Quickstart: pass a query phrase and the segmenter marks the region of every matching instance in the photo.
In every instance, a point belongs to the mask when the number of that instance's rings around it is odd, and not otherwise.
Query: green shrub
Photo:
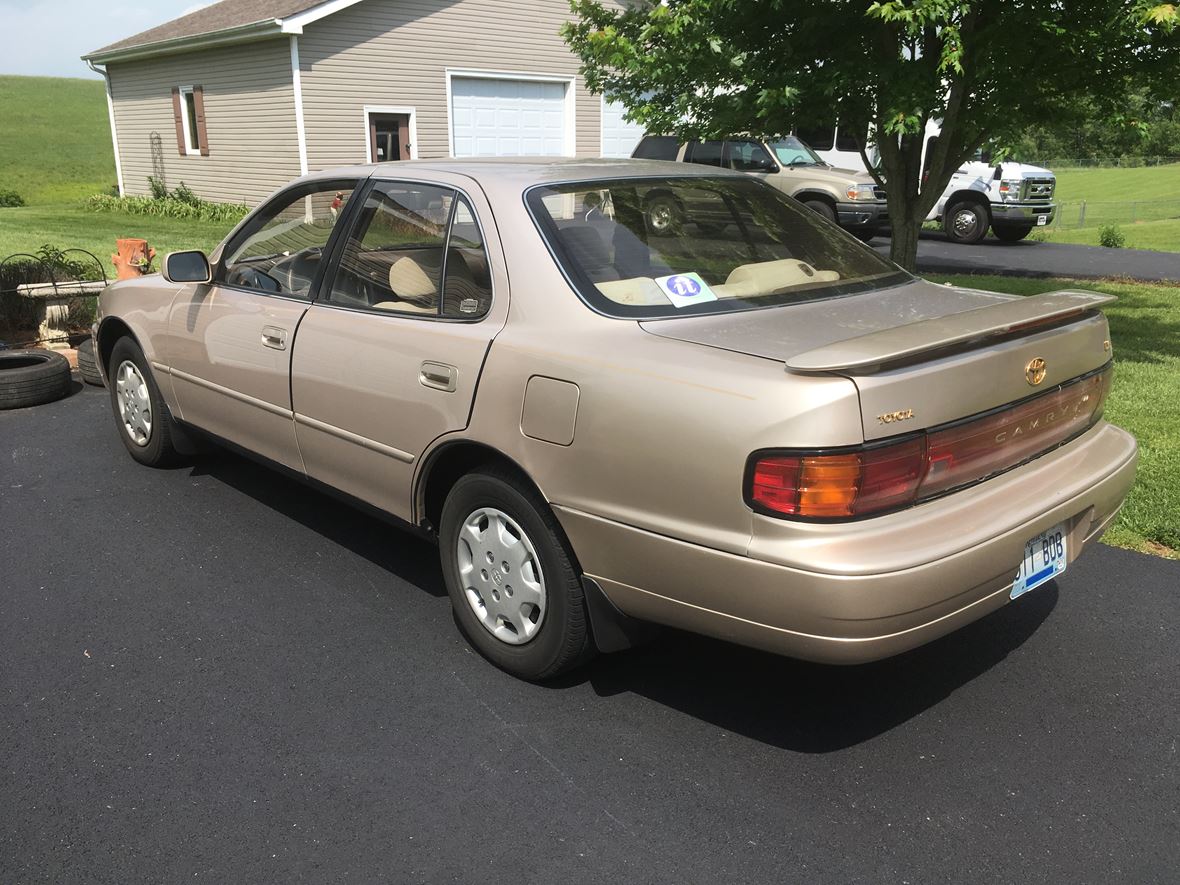
[[[172,192],[171,197],[177,200],[195,205],[202,202],[198,196],[181,181],[178,187]]]
[[[14,191],[8,190],[0,189],[0,207],[20,207],[25,205],[25,202],[21,195]]]
[[[158,198],[143,196],[114,197],[104,194],[95,194],[83,202],[86,209],[96,212],[122,212],[130,214],[234,223],[246,215],[250,208],[242,204],[231,204],[207,202],[195,197],[182,199],[174,195]]]
[[[1125,236],[1118,225],[1111,224],[1101,226],[1099,233],[1099,241],[1102,246],[1115,249],[1124,248],[1126,240]]]
[[[148,176],[148,181],[151,198],[159,200],[166,199],[169,195],[166,185],[164,181],[153,176]]]

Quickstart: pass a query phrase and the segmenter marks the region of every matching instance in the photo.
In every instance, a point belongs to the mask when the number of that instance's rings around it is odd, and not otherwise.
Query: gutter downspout
[[[307,175],[309,170],[306,133],[303,109],[303,101],[298,43],[298,36],[292,32],[289,37],[292,81],[297,132],[297,139],[300,168],[300,175]]]
[[[105,90],[108,107],[109,120],[119,196],[125,196],[124,182],[123,177],[113,101],[113,91],[109,72],[104,68],[97,67],[90,59],[86,57],[86,64],[92,71],[102,76],[105,82]]]

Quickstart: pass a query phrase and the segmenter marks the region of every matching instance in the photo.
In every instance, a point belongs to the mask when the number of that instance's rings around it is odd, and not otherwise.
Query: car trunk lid
[[[1099,368],[1111,359],[1106,320],[1095,308],[1115,300],[1113,296],[1067,290],[1023,298],[947,287],[919,281],[896,289],[756,311],[640,323],[651,333],[781,361],[788,372],[800,374],[840,374],[854,381],[860,394],[864,439],[868,441],[945,424],[1022,400]]]

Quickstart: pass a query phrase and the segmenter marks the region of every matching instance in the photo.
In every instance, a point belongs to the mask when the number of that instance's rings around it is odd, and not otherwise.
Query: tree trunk
[[[912,272],[916,271],[916,259],[921,222],[910,217],[908,212],[905,216],[898,217],[891,212],[892,228],[890,251],[890,259],[905,269]]]

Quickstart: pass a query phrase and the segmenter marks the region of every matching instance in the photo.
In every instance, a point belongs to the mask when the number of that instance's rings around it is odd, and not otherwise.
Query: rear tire
[[[656,236],[667,236],[676,234],[681,228],[684,214],[679,202],[669,194],[657,194],[649,199],[645,207],[645,215],[649,231]]]
[[[53,351],[34,349],[0,351],[0,409],[13,409],[27,407],[55,401],[67,395],[70,389],[70,368],[68,360],[61,354]]]
[[[77,358],[79,373],[85,383],[96,386],[104,386],[104,382],[98,367],[95,352],[95,344],[93,338],[88,338],[77,347]]]
[[[993,226],[992,231],[999,240],[1006,242],[1015,242],[1020,241],[1029,236],[1033,229],[1033,226],[1021,227],[1006,226],[998,227]]]
[[[441,514],[439,540],[442,567],[455,618],[469,642],[489,661],[514,676],[531,681],[542,681],[574,668],[594,655],[579,570],[557,522],[545,501],[531,486],[508,471],[493,469],[463,475],[450,491]]]
[[[968,245],[977,243],[983,239],[990,224],[989,212],[977,202],[960,202],[944,213],[944,231],[952,242]]]
[[[141,464],[154,467],[168,467],[179,463],[181,459],[173,443],[174,423],[155,381],[147,360],[138,344],[130,337],[123,337],[114,344],[107,370],[112,408],[120,438],[131,456]]]

